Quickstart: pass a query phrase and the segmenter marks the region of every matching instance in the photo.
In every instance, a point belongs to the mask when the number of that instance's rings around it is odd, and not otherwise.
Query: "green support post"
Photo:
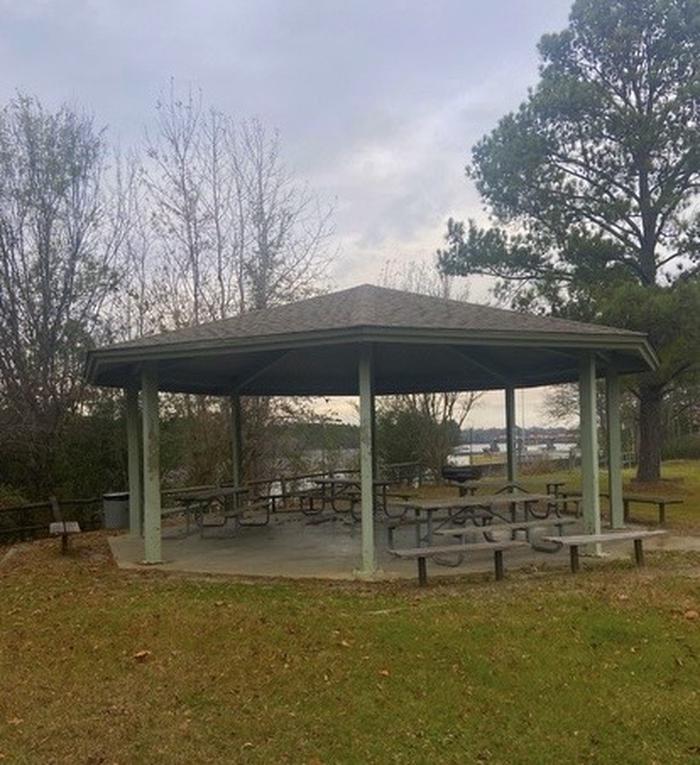
[[[142,371],[142,381],[143,457],[144,535],[145,563],[154,564],[161,563],[161,510],[160,475],[160,449],[158,383],[157,368],[152,364],[145,364]]]
[[[510,483],[517,481],[517,461],[516,428],[515,389],[508,386],[505,391],[506,425],[507,470],[507,481]]]
[[[142,500],[140,440],[139,436],[140,430],[139,391],[135,384],[126,389],[126,417],[128,464],[129,512],[129,531],[132,536],[140,536],[142,532]]]
[[[372,346],[363,346],[360,351],[358,378],[360,406],[360,446],[362,559],[361,570],[357,573],[364,578],[373,578],[376,574],[376,554],[374,536],[374,482],[373,467],[374,463],[373,448],[373,369]]]
[[[622,457],[620,413],[620,385],[618,371],[611,367],[606,373],[606,390],[608,473],[608,486],[611,526],[615,529],[623,528],[625,524],[623,501]]]
[[[581,359],[579,370],[580,422],[582,489],[582,503],[585,534],[600,534],[601,528],[599,490],[599,476],[596,395],[596,369],[595,354],[589,351]]]
[[[241,486],[243,481],[242,458],[242,418],[240,397],[233,394],[230,398],[231,445],[232,449],[232,479],[235,486],[237,487]]]

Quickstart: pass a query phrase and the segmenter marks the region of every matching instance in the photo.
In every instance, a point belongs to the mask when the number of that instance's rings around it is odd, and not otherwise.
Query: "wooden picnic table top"
[[[222,497],[233,496],[246,493],[250,490],[246,487],[242,487],[229,486],[225,487],[214,487],[206,489],[202,489],[190,492],[183,492],[182,494],[174,495],[175,501],[185,502],[202,501],[206,501]]]
[[[472,488],[488,487],[492,488],[496,486],[503,487],[503,488],[516,487],[519,485],[519,481],[509,481],[497,478],[488,478],[484,479],[478,479],[462,481],[451,479],[447,482],[451,485]]]
[[[321,478],[313,479],[313,482],[319,485],[357,486],[361,486],[361,479],[359,478]],[[391,482],[387,480],[379,479],[374,479],[372,483],[376,486],[389,486]]]
[[[466,509],[474,507],[481,507],[487,505],[502,505],[507,506],[517,502],[534,502],[555,500],[554,496],[547,494],[525,493],[510,493],[507,494],[479,495],[449,498],[421,499],[410,500],[395,503],[399,506],[411,509],[430,511],[453,508],[458,509]]]
[[[684,502],[683,498],[676,496],[667,496],[638,493],[631,493],[623,492],[623,501],[658,504],[681,504]],[[601,497],[609,498],[609,492],[601,492]]]
[[[505,490],[511,488],[520,489],[522,485],[520,481],[505,481],[497,479],[480,479],[460,482],[455,480],[448,481],[449,485],[469,489],[490,488],[499,487],[499,490]],[[557,487],[562,487],[566,485],[566,481],[545,481],[546,486]]]

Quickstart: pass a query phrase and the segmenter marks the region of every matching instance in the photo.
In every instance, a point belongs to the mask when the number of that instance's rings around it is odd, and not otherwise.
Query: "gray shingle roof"
[[[356,395],[361,349],[372,349],[375,387],[378,394],[459,390],[485,390],[509,385],[526,387],[577,380],[582,351],[598,353],[599,373],[612,364],[621,374],[645,371],[658,363],[644,335],[634,332],[516,312],[366,285],[232,318],[146,337],[88,353],[85,377],[98,386],[129,387],[139,380],[143,362],[156,366],[160,390],[228,396],[233,390],[242,395]]]
[[[635,336],[640,334],[615,328],[518,312],[369,285],[360,286],[226,319],[144,337],[116,345],[111,348],[161,347],[179,344],[222,342],[314,332],[365,327],[437,330],[457,330],[507,333],[532,332],[590,335]]]

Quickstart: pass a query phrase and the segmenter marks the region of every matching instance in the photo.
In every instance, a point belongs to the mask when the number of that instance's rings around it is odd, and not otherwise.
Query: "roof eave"
[[[638,352],[651,371],[658,368],[659,360],[644,334],[629,332],[578,333],[527,331],[515,333],[500,330],[480,331],[472,330],[362,326],[350,328],[238,339],[234,342],[217,339],[160,345],[116,346],[88,351],[85,367],[85,379],[94,383],[101,362],[124,363],[136,363],[167,358],[207,356],[225,351],[229,353],[267,351],[285,348],[296,348],[343,343],[370,342],[422,343],[427,342],[446,344],[462,343],[468,345],[504,345],[518,347],[561,347],[600,350]]]

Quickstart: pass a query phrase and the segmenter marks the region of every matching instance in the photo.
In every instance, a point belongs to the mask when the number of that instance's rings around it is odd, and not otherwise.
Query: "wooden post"
[[[588,352],[581,360],[579,369],[580,373],[579,387],[580,401],[580,429],[582,484],[582,503],[585,534],[600,534],[601,528],[599,490],[599,472],[596,401],[596,366],[594,353]],[[599,552],[599,546],[596,546],[595,552]]]
[[[425,557],[418,557],[417,561],[418,563],[418,575],[419,585],[423,587],[427,585],[427,563]]]
[[[376,554],[374,536],[374,495],[372,413],[372,401],[373,397],[372,384],[372,346],[363,346],[360,351],[358,375],[360,406],[360,452],[362,559],[361,570],[357,573],[366,578],[372,578],[376,572]]]
[[[570,566],[572,573],[577,573],[580,567],[579,560],[579,551],[578,546],[570,546]]]
[[[161,553],[161,505],[160,472],[160,446],[157,368],[152,364],[144,364],[141,385],[142,390],[143,448],[144,542],[145,555],[144,562],[154,564],[162,562]]]
[[[142,501],[140,441],[139,434],[140,430],[139,391],[137,385],[133,385],[126,389],[126,418],[128,462],[129,514],[129,528],[131,536],[140,536],[142,532]]]
[[[517,461],[516,428],[515,391],[514,387],[507,387],[505,391],[506,425],[507,470],[507,479],[508,483],[514,483],[517,479]]]
[[[643,544],[642,539],[634,539],[634,545],[635,561],[637,566],[644,566],[644,561]]]
[[[495,574],[495,578],[498,582],[504,579],[503,550],[495,550],[494,553]]]
[[[607,371],[606,378],[607,443],[608,461],[608,491],[609,495],[611,527],[615,529],[624,527],[625,523],[623,501],[622,458],[620,414],[620,386],[618,372],[611,366]]]

